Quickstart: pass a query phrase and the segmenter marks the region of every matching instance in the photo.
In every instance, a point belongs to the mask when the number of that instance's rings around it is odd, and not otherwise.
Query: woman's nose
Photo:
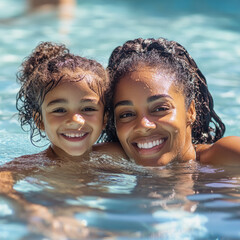
[[[156,124],[152,121],[146,117],[145,116],[140,119],[138,124],[138,128],[146,130],[150,129],[154,129],[156,128]]]

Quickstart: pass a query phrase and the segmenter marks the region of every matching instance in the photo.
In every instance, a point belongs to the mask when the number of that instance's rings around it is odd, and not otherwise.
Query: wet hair
[[[41,42],[23,62],[19,71],[17,74],[17,80],[21,85],[20,89],[16,97],[16,107],[19,113],[18,114],[22,129],[30,132],[30,140],[34,145],[47,135],[40,129],[42,117],[41,112],[41,107],[47,93],[54,89],[61,81],[72,81],[70,82],[86,80],[91,90],[95,91],[99,96],[104,105],[104,92],[107,86],[108,78],[104,67],[99,63],[97,61],[78,56],[70,53],[69,49],[64,44],[60,44],[49,42]],[[96,76],[93,81],[88,80],[84,76],[88,71]]]
[[[108,69],[110,80],[110,84],[106,94],[107,102],[105,106],[109,116],[108,122],[105,131],[101,137],[102,141],[107,141],[118,142],[114,121],[114,110],[113,102],[115,89],[117,84],[122,77],[128,73],[144,66],[157,69],[158,70],[165,73],[174,75],[174,83],[178,90],[183,92],[185,99],[186,110],[189,106],[193,99],[195,101],[196,115],[196,119],[192,126],[192,141],[194,144],[203,143],[213,143],[222,137],[225,131],[225,126],[214,110],[213,98],[208,89],[207,83],[204,76],[193,59],[182,45],[176,42],[161,38],[155,39],[151,38],[147,39],[138,38],[138,39],[128,41],[121,46],[115,48],[110,57],[107,69]]]

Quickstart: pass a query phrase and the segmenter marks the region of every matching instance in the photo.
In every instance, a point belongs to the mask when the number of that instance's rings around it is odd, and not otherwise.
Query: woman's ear
[[[196,118],[196,114],[195,103],[193,99],[187,111],[187,125],[193,125],[194,121],[195,123]]]
[[[33,117],[35,124],[39,130],[40,130],[44,131],[45,129],[44,124],[42,120],[41,116],[39,112],[34,112],[33,115]]]

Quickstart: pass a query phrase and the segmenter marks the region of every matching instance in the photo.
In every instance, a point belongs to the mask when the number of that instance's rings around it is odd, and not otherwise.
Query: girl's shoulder
[[[120,144],[121,143],[113,142],[106,142],[104,143],[100,143],[93,145],[93,151],[100,152],[100,153],[104,153],[119,157],[127,158],[127,157],[123,149]]]
[[[26,155],[21,156],[17,157],[12,160],[1,166],[0,167],[0,171],[4,171],[23,172],[31,171],[34,169],[38,168],[38,166],[42,166],[49,158],[49,153],[50,149],[49,148],[39,153]]]
[[[227,136],[229,137],[224,137],[220,139],[216,142],[212,144],[200,144],[196,145],[196,158],[202,163],[220,165],[236,166],[240,166],[240,137],[236,136]]]

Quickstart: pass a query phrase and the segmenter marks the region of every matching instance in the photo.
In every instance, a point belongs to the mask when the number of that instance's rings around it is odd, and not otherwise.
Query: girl
[[[30,135],[31,141],[34,145],[43,138],[48,138],[51,144],[48,149],[34,156],[24,156],[21,158],[35,159],[39,159],[38,156],[44,156],[48,159],[58,159],[75,160],[79,161],[82,158],[87,157],[92,150],[97,151],[101,149],[101,146],[92,147],[97,140],[105,125],[104,110],[104,100],[103,95],[108,82],[105,70],[98,62],[85,58],[71,54],[65,46],[47,42],[43,42],[37,46],[33,53],[22,63],[22,67],[18,74],[18,77],[21,87],[17,95],[17,107],[22,128],[26,126],[30,127]],[[111,145],[111,150],[121,150],[116,146]],[[110,148],[105,146],[104,150],[108,149],[110,152]]]
[[[108,156],[125,156],[119,145],[99,144],[95,145],[105,125],[104,108],[104,92],[108,83],[108,79],[104,68],[98,62],[69,53],[68,49],[64,45],[47,42],[43,42],[37,46],[31,55],[22,63],[22,67],[18,74],[18,77],[21,87],[17,95],[17,107],[22,128],[30,131],[31,143],[36,144],[46,137],[50,142],[50,146],[45,150],[37,154],[21,156],[0,167],[0,193],[17,202],[16,206],[20,205],[20,216],[38,231],[51,238],[56,234],[61,237],[75,235],[79,240],[88,235],[88,230],[84,224],[71,216],[63,217],[53,214],[58,212],[58,208],[46,206],[38,198],[38,194],[34,195],[34,202],[29,201],[23,192],[14,189],[14,184],[20,180],[33,183],[44,183],[44,186],[40,184],[40,188],[45,195],[48,188],[53,189],[57,196],[62,194],[70,196],[81,196],[84,183],[92,180],[96,176],[91,171],[93,167],[108,168],[108,162],[104,159]]]
[[[104,68],[98,62],[69,53],[69,51],[64,45],[47,42],[43,42],[37,46],[31,55],[22,63],[22,67],[17,76],[20,83],[21,87],[17,95],[17,108],[19,112],[19,119],[24,130],[27,125],[30,135],[31,141],[34,145],[46,137],[50,142],[50,146],[45,150],[36,154],[21,156],[0,167],[0,185],[4,186],[0,192],[11,193],[13,190],[13,184],[18,180],[23,177],[31,175],[40,170],[44,172],[48,170],[46,167],[52,166],[52,176],[57,176],[56,172],[63,174],[68,167],[81,171],[81,167],[88,165],[94,166],[95,161],[89,163],[93,156],[94,160],[101,159],[101,155],[105,153],[112,156],[125,156],[120,146],[115,144],[98,144],[93,146],[98,139],[105,125],[104,108],[104,92],[108,83],[108,79]],[[104,164],[100,164],[104,169]]]
[[[140,165],[153,166],[165,165],[174,161],[187,161],[195,159],[203,163],[235,165],[240,165],[240,137],[223,137],[226,128],[213,108],[213,100],[208,88],[205,78],[187,51],[179,43],[162,38],[156,39],[143,39],[139,38],[125,43],[114,50],[109,60],[108,70],[110,75],[110,85],[107,95],[107,106],[109,114],[109,119],[106,129],[106,134],[102,137],[105,141],[120,142],[128,157]]]

